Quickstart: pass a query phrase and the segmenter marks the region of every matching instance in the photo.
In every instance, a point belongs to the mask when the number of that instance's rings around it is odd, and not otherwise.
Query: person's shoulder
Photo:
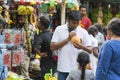
[[[86,69],[86,73],[93,73],[93,71],[89,69]]]
[[[116,44],[116,40],[109,40],[105,41],[106,42],[102,45],[105,46],[111,46],[115,44]]]
[[[75,69],[70,72],[72,75],[79,74],[82,72],[78,69]]]
[[[61,25],[57,26],[55,30],[62,30],[67,29],[67,25],[65,24],[63,25]]]
[[[65,25],[59,25],[55,28],[63,28],[67,27],[67,24],[63,24]]]
[[[116,40],[108,40],[104,43],[107,44],[109,44],[114,42]]]
[[[78,26],[77,29],[82,32],[86,32],[87,34],[87,30],[83,28]]]
[[[107,40],[106,43],[110,44],[114,43],[112,44],[119,43],[120,43],[120,40]]]

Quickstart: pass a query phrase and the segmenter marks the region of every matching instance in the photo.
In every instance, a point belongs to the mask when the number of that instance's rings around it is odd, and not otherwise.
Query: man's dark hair
[[[86,8],[86,6],[87,5],[83,4],[81,5],[80,5],[79,9],[82,8]]]
[[[87,29],[88,33],[93,35],[95,37],[94,33],[99,31],[98,30],[93,24],[92,26],[91,26]]]
[[[94,24],[96,28],[97,28],[99,32],[103,32],[103,29],[101,25],[102,24],[96,23]]]
[[[79,11],[75,10],[69,12],[67,18],[68,16],[68,20],[72,20],[77,21],[81,20],[82,17]]]
[[[50,20],[44,16],[41,16],[39,19],[42,26],[44,26],[45,30],[46,29],[48,28],[50,24]]]

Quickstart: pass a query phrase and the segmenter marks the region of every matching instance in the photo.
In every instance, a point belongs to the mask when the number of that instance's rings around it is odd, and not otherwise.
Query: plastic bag
[[[0,69],[0,80],[6,80],[6,79],[8,75],[8,70],[7,66],[1,66]]]
[[[31,62],[32,67],[34,70],[38,70],[39,72],[40,68],[40,63],[39,59],[35,59],[32,61]]]

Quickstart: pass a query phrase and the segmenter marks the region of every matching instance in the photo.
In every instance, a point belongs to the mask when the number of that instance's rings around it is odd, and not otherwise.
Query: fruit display
[[[0,7],[0,11],[4,10],[3,9],[1,5]]]
[[[35,26],[37,22],[36,19],[37,21],[36,16],[33,12],[30,16],[30,23],[34,26]]]
[[[25,80],[24,77],[21,77],[17,74],[11,71],[9,71],[8,74],[8,76],[6,80]]]
[[[34,8],[31,6],[26,6],[27,14],[30,14],[34,12]]]
[[[26,35],[27,45],[28,43],[28,50],[27,48],[28,52],[28,56],[30,57],[31,51],[31,42],[30,38],[29,34],[30,36],[28,29],[28,16],[26,15],[32,14],[34,12],[34,8],[31,6],[27,6],[22,5],[18,6],[18,7],[17,11],[19,15],[24,15],[25,17],[25,27],[24,27]]]
[[[46,73],[44,77],[45,80],[57,80],[57,78],[53,76],[52,68],[51,70],[50,68],[50,73]]]
[[[27,6],[22,5],[18,6],[18,9],[17,10],[19,15],[26,15],[31,14],[34,10],[35,9],[31,6]]]

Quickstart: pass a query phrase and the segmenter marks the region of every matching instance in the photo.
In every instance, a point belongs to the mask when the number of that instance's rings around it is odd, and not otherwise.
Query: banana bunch
[[[27,15],[26,6],[22,5],[20,5],[17,10],[19,15]]]
[[[27,14],[31,14],[34,10],[35,9],[31,6],[26,6],[26,8]]]
[[[1,5],[0,7],[0,11],[4,10],[3,9]]]
[[[30,6],[28,6],[20,5],[17,10],[19,15],[26,15],[31,14],[34,10],[34,8]]]
[[[0,12],[1,14],[3,9],[1,5],[0,7]]]
[[[8,24],[12,24],[13,22],[13,21],[9,19],[8,22]]]

